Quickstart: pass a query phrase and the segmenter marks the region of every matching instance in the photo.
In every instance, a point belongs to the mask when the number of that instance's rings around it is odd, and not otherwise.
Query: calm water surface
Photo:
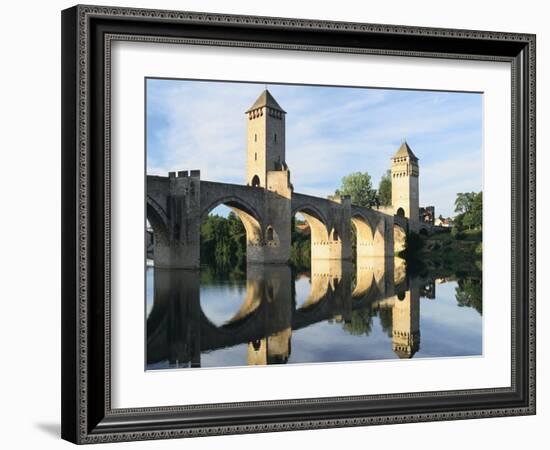
[[[440,279],[432,275],[407,276],[403,261],[382,259],[350,265],[339,262],[316,263],[308,272],[295,272],[288,266],[249,266],[245,274],[216,274],[209,268],[198,271],[147,269],[147,295],[146,304],[147,326],[147,369],[242,366],[257,364],[287,364],[412,358],[470,356],[482,354],[481,286],[479,280],[449,276]]]

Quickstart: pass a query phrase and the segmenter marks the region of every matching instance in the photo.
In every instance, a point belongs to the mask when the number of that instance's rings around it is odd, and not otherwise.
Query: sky
[[[435,205],[436,215],[453,216],[456,193],[482,190],[482,129],[483,95],[479,93],[466,93],[360,88],[202,81],[148,79],[146,92],[147,148],[147,174],[166,176],[169,171],[199,169],[203,180],[246,184],[246,117],[244,113],[254,102],[266,86],[286,113],[286,158],[295,192],[325,197],[332,194],[340,186],[342,177],[353,172],[367,172],[372,176],[373,187],[377,189],[380,178],[390,167],[390,158],[405,139],[419,159],[420,206]]]

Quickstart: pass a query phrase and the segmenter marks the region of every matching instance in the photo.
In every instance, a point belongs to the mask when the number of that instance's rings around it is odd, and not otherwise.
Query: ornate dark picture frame
[[[62,437],[75,443],[88,443],[351,426],[535,414],[535,35],[322,21],[89,6],[76,6],[62,12]],[[110,45],[115,40],[138,40],[150,42],[288,49],[323,52],[337,52],[510,62],[512,69],[512,316],[512,386],[503,388],[321,398],[205,405],[119,409],[111,408],[110,305]]]

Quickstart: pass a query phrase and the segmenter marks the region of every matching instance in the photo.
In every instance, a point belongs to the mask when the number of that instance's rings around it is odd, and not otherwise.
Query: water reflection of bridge
[[[419,299],[426,283],[419,279],[407,278],[403,260],[396,258],[366,258],[358,260],[356,265],[340,260],[321,260],[312,262],[310,294],[301,305],[296,304],[294,288],[290,267],[286,265],[251,265],[247,266],[246,295],[239,309],[231,319],[221,326],[215,325],[204,313],[200,304],[200,271],[155,269],[154,304],[147,320],[147,362],[152,364],[164,361],[177,362],[195,367],[200,366],[201,352],[247,344],[248,364],[262,364],[285,363],[290,356],[292,332],[326,320],[350,321],[354,310],[369,307],[373,309],[390,309],[392,322],[392,349],[400,357],[412,357],[420,345],[419,319]],[[433,285],[428,289],[433,294]]]

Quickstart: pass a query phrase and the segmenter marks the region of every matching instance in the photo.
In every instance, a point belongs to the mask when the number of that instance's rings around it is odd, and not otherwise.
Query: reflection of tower
[[[187,270],[166,270],[156,268],[154,274],[154,305],[147,319],[147,364],[152,365],[164,361],[169,361],[171,367],[201,367],[201,313],[199,289],[200,285],[200,272]]]
[[[286,364],[290,355],[291,341],[291,336],[292,330],[288,328],[271,336],[253,341],[248,344],[248,356],[247,361],[248,365]]]
[[[419,172],[418,159],[405,141],[391,159],[392,164],[391,168],[392,184],[392,205],[394,214],[403,216],[408,218],[410,222],[418,223],[419,214],[419,182],[418,184]]]
[[[246,183],[251,186],[267,187],[267,171],[279,171],[286,168],[285,157],[285,112],[266,88],[260,95],[251,107],[246,111],[247,117],[247,176]]]
[[[262,298],[258,299],[262,304],[263,324],[262,337],[248,343],[247,358],[249,365],[283,364],[287,362],[291,352],[292,314],[291,272],[289,266],[275,265],[268,266],[257,265],[247,267],[247,290],[254,285],[263,287],[253,292]],[[260,282],[254,283],[254,278]]]
[[[410,358],[418,351],[420,342],[419,316],[420,298],[419,288],[411,287],[411,289],[396,295],[392,312],[392,321],[393,325],[392,340],[392,347],[394,352],[401,358]]]

